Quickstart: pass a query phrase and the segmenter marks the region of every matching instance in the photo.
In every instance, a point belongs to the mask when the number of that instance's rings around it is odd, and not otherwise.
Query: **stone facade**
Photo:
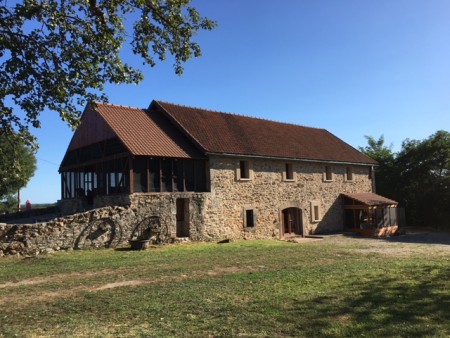
[[[327,164],[331,168],[332,180],[328,181],[324,180],[325,168],[325,163],[295,162],[276,160],[223,157],[210,157],[211,193],[206,203],[205,220],[207,234],[212,237],[247,238],[279,238],[283,235],[282,226],[282,211],[287,208],[299,208],[303,235],[332,232],[343,230],[343,210],[339,195],[344,192],[372,192],[372,181],[369,175],[369,166],[363,166],[336,164]],[[244,228],[244,210],[253,209],[256,215],[256,223],[254,228]],[[248,160],[250,168],[250,179],[239,179],[240,160]],[[317,221],[312,219],[311,210],[311,204],[318,205],[320,216]],[[293,179],[287,180],[285,172],[287,163],[291,164],[293,175]],[[346,180],[347,167],[351,167],[352,180]]]
[[[343,231],[343,208],[339,197],[341,193],[372,192],[372,182],[369,176],[369,167],[360,165],[329,164],[312,162],[241,158],[226,156],[209,156],[211,192],[201,193],[178,192],[168,193],[137,193],[130,195],[99,196],[94,199],[94,209],[82,212],[87,207],[85,201],[78,199],[64,200],[59,204],[63,213],[81,212],[44,223],[17,225],[0,225],[0,254],[34,254],[63,249],[73,249],[97,247],[114,247],[127,244],[130,239],[136,238],[145,233],[147,239],[154,243],[177,241],[181,237],[197,241],[208,240],[281,238],[284,234],[284,210],[289,208],[297,212],[298,236]],[[325,180],[325,166],[329,166],[332,175],[331,180]],[[249,170],[246,175],[240,170]],[[350,170],[351,180],[347,180]],[[288,166],[292,173],[287,174]],[[242,166],[241,161],[247,162]]]

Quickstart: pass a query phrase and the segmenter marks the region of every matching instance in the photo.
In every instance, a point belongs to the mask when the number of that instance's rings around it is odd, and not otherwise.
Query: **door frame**
[[[301,207],[300,209],[300,203],[291,202],[293,203],[286,203],[279,207],[279,232],[280,238],[284,238],[286,236],[300,236],[304,237],[305,232],[304,229],[303,212]],[[288,233],[285,232],[286,223],[286,217],[293,216],[294,209],[296,213],[297,213],[293,220],[295,223],[294,228],[295,228],[294,232]],[[290,212],[291,214],[287,216],[286,212]]]
[[[190,237],[189,207],[190,199],[188,198],[176,198],[176,216],[175,214],[176,220],[176,237],[180,237],[184,238],[186,237]]]

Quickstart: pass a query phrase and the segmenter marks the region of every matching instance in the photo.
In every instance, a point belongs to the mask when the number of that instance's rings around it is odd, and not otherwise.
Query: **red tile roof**
[[[163,109],[177,125],[187,135],[206,153],[245,155],[312,160],[345,162],[367,164],[375,164],[378,163],[357,150],[324,129],[313,128],[226,113],[222,113],[198,108],[188,107],[154,100],[149,108]]]
[[[358,202],[368,206],[387,205],[396,205],[399,203],[395,201],[376,194],[374,193],[342,193],[341,195],[345,196]]]
[[[175,129],[168,119],[160,114],[151,115],[144,109],[135,108],[102,103],[96,103],[95,111],[88,107],[83,115],[81,127],[75,133],[69,148],[71,150],[107,139],[116,136],[133,155],[187,158],[195,157],[198,158],[203,156],[180,132]],[[95,122],[95,131],[90,123]]]
[[[114,137],[118,138],[133,155],[187,158],[202,157],[207,154],[226,154],[242,156],[256,156],[317,161],[330,161],[366,164],[375,164],[377,163],[324,129],[313,128],[226,113],[218,112],[157,101],[153,101],[148,110],[101,103],[96,103],[95,111],[88,106],[83,115],[81,126],[74,135],[68,150],[76,149]]]

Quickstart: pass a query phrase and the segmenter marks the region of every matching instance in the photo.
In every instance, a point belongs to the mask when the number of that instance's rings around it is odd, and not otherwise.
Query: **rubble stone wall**
[[[332,232],[343,230],[343,214],[342,203],[339,198],[340,193],[372,192],[372,181],[369,177],[369,168],[365,166],[352,165],[353,180],[346,180],[347,165],[335,164],[328,164],[332,171],[332,181],[324,181],[325,163],[293,162],[277,160],[220,157],[210,157],[211,194],[206,202],[205,229],[210,236],[236,238],[277,238],[282,236],[282,210],[291,207],[300,209],[304,235]],[[246,209],[254,209],[256,220],[256,226],[250,229],[244,227],[244,213]],[[239,180],[240,160],[248,160],[251,172],[249,180]],[[320,209],[320,221],[313,221],[311,213],[311,203],[318,205]],[[286,180],[285,172],[287,163],[292,164],[293,180]]]
[[[44,223],[26,224],[0,224],[0,256],[7,255],[33,255],[61,250],[123,246],[128,245],[129,240],[138,238],[147,239],[153,243],[171,242],[176,241],[176,198],[189,198],[189,214],[190,238],[194,240],[202,240],[203,226],[203,205],[205,197],[201,194],[191,193],[166,194],[134,194],[126,197],[130,202],[128,206],[109,206],[95,209],[55,219]],[[111,197],[110,202],[114,203],[114,197],[118,200],[124,200],[124,196]]]
[[[342,201],[338,198],[341,193],[372,192],[372,184],[367,166],[352,165],[353,177],[351,181],[346,180],[347,165],[327,164],[332,168],[333,177],[331,181],[324,180],[325,164],[277,160],[236,158],[223,156],[210,156],[210,164],[211,192],[201,193],[176,192],[172,193],[137,193],[130,195],[99,196],[94,198],[94,209],[85,211],[87,206],[82,200],[77,199],[61,201],[60,206],[62,213],[77,213],[55,219],[45,223],[12,225],[0,224],[0,255],[11,254],[34,254],[64,249],[76,249],[98,247],[114,247],[128,244],[129,240],[138,237],[146,237],[155,243],[176,241],[186,236],[191,240],[252,239],[280,238],[283,234],[283,210],[287,208],[298,208],[303,235],[323,233],[343,230],[343,214]],[[248,160],[251,174],[249,179],[239,179],[240,160]],[[253,210],[255,219],[255,227],[245,227],[245,210]],[[318,220],[312,220],[312,205],[319,205],[320,215]],[[293,171],[293,179],[286,180],[286,163],[291,164]],[[183,215],[177,215],[179,204],[178,199],[182,199]],[[186,230],[181,237],[176,230],[184,225]]]

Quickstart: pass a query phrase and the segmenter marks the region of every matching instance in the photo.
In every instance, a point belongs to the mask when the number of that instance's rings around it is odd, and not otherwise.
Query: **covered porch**
[[[359,233],[367,237],[375,236],[382,237],[391,235],[398,232],[398,202],[373,193],[342,193],[341,198],[343,199],[344,219],[344,230]]]

